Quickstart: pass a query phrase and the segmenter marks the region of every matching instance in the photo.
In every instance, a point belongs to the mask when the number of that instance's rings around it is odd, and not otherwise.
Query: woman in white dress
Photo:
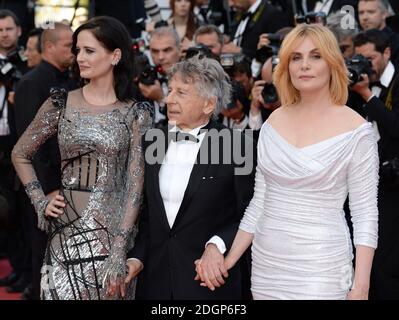
[[[254,196],[244,215],[231,248],[225,259],[225,266],[220,268],[220,274],[204,274],[197,264],[197,270],[204,286],[214,289],[224,283],[221,275],[235,264],[246,249],[252,244],[252,264],[251,289],[254,299],[367,299],[371,266],[377,242],[378,216],[377,206],[378,160],[377,142],[371,124],[346,106],[348,78],[347,71],[336,40],[328,29],[320,25],[298,25],[285,39],[279,52],[280,62],[274,73],[274,80],[283,106],[273,112],[261,130],[258,145],[258,162]],[[356,248],[356,268],[353,273],[352,261],[353,257],[351,240],[344,214],[343,206],[348,193],[354,232],[354,244]]]

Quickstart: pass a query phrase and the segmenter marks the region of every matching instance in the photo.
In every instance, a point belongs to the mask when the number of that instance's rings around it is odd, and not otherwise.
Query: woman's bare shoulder
[[[273,111],[269,116],[267,120],[268,123],[272,124],[280,121],[284,119],[290,111],[290,107],[289,106],[285,106],[283,105]]]
[[[339,107],[339,121],[344,124],[347,128],[349,130],[354,130],[360,126],[367,122],[361,115],[349,107],[345,105]]]

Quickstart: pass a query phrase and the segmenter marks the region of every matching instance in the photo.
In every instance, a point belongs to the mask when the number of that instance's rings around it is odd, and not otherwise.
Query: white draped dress
[[[254,299],[345,299],[352,285],[353,275],[352,261],[353,257],[351,238],[344,214],[343,206],[349,192],[349,203],[354,231],[354,244],[376,248],[378,235],[378,218],[377,201],[378,169],[379,165],[377,145],[371,123],[364,123],[354,130],[299,149],[288,142],[266,121],[261,130],[258,145],[258,162],[254,196],[240,224],[240,229],[254,234],[252,249],[252,264],[251,287]]]

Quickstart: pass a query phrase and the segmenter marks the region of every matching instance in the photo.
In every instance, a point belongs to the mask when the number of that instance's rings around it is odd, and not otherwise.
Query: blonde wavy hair
[[[326,27],[319,24],[300,24],[293,29],[284,39],[279,52],[279,62],[273,74],[273,82],[277,89],[282,105],[290,105],[298,103],[301,99],[300,92],[293,86],[289,72],[289,66],[291,54],[305,37],[309,37],[313,42],[316,48],[319,50],[322,57],[327,63],[331,72],[331,76],[329,88],[331,100],[338,105],[343,105],[347,102],[348,96],[348,86],[349,82],[348,73],[345,62],[334,34]]]

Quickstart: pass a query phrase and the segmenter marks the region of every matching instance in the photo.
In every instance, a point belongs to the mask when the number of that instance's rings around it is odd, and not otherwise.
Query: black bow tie
[[[170,132],[171,140],[175,142],[182,141],[191,141],[197,143],[199,142],[199,139],[195,136],[189,133],[179,131],[177,132]]]
[[[182,141],[191,141],[197,143],[199,142],[199,140],[196,136],[189,133],[184,132],[180,131],[172,132],[169,131],[169,136],[171,140],[175,142]],[[204,127],[200,128],[199,133],[198,131],[197,136],[204,132],[204,130],[207,131],[209,130],[211,125],[211,121],[209,121]]]
[[[241,21],[243,21],[247,18],[251,19],[250,18],[252,17],[253,13],[249,11],[248,11],[244,13],[243,13],[241,17]]]
[[[382,82],[378,81],[375,81],[377,82],[371,82],[370,85],[371,89],[373,87],[378,87],[382,89],[385,87],[380,83]]]

